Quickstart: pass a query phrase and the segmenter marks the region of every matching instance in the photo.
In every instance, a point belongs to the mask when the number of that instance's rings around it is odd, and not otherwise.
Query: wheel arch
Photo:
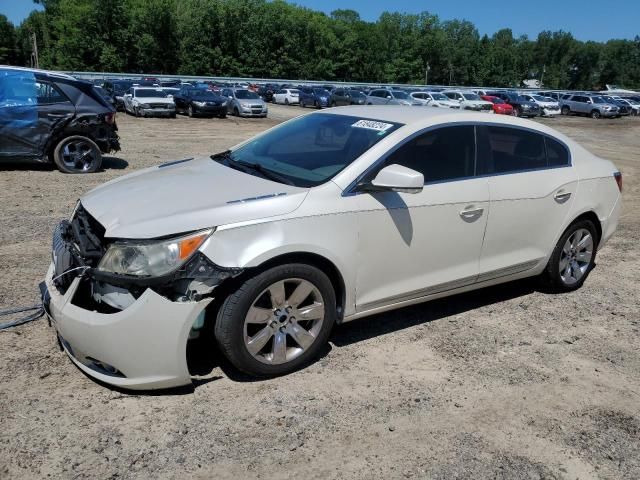
[[[336,296],[336,304],[338,312],[338,321],[341,321],[344,313],[346,298],[346,285],[342,274],[334,262],[319,254],[310,252],[299,251],[281,254],[268,259],[248,270],[252,273],[263,271],[278,265],[297,263],[305,264],[313,266],[325,273],[331,282]]]
[[[596,228],[596,232],[598,236],[598,241],[595,243],[598,244],[602,238],[603,229],[602,228],[602,224],[599,218],[593,210],[589,210],[582,213],[577,216],[569,223],[565,229],[574,223],[583,220],[588,220],[592,222]]]

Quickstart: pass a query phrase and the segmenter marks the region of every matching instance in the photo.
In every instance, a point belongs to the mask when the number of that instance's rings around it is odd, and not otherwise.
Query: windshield
[[[545,97],[537,95],[533,95],[530,97],[537,101],[544,102],[550,101],[551,100],[547,98],[549,97]]]
[[[501,99],[497,97],[491,97],[491,102],[495,104],[505,104],[504,100]]]
[[[299,117],[267,132],[233,151],[229,156],[232,161],[258,165],[263,169],[272,171],[289,180],[295,185],[301,187],[312,187],[326,182],[350,164],[367,150],[401,126],[397,123],[377,121],[350,116],[319,113]]]
[[[605,100],[600,97],[592,97],[592,99],[593,103],[601,104],[608,103]]]
[[[292,94],[299,94],[299,90],[297,89],[291,89],[288,91]]]
[[[330,94],[330,92],[328,90],[324,89],[314,89],[315,94],[321,96],[329,96]]]
[[[434,100],[439,101],[444,101],[451,100],[446,95],[439,93],[431,93],[429,94]]]
[[[462,93],[463,97],[468,100],[481,100],[481,99],[477,94],[471,93]]]
[[[241,99],[259,99],[260,97],[257,93],[252,91],[246,90],[236,90],[235,93],[236,98]]]
[[[392,91],[393,96],[397,99],[409,99],[409,95],[406,92],[402,91]]]
[[[135,97],[146,98],[166,98],[169,96],[165,92],[161,90],[151,89],[134,89]]]
[[[113,87],[114,92],[119,93],[123,93],[127,91],[132,85],[132,83],[115,83],[114,82]]]

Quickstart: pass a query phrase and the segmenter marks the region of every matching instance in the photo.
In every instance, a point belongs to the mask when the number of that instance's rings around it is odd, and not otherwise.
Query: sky
[[[481,34],[492,34],[501,28],[511,28],[516,36],[525,34],[534,39],[540,31],[547,30],[555,31],[560,29],[571,32],[578,40],[605,41],[614,38],[633,39],[636,35],[640,35],[640,0],[609,0],[605,2],[592,0],[425,0],[418,1],[403,0],[293,0],[292,3],[328,13],[336,9],[352,9],[358,12],[363,20],[375,21],[383,11],[395,11],[411,13],[417,13],[425,10],[437,15],[443,20],[456,19],[465,19],[475,24]],[[13,24],[19,24],[36,6],[32,0],[0,0],[0,13],[6,15]]]

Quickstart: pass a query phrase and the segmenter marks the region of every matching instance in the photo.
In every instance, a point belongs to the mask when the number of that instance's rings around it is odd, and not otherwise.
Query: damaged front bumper
[[[53,264],[49,268],[45,279],[46,289],[46,310],[56,330],[63,348],[74,363],[88,375],[102,382],[127,389],[146,390],[175,387],[190,384],[191,378],[187,364],[187,343],[191,329],[203,314],[211,298],[195,301],[174,302],[148,288],[126,309],[112,313],[101,313],[80,307],[75,300],[82,278],[77,276],[63,295],[53,283],[55,268]]]

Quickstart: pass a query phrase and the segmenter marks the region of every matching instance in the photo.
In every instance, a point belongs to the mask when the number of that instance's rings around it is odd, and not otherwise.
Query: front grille
[[[150,103],[150,108],[159,109],[169,108],[169,106],[168,104],[158,103],[152,103],[151,105]]]

